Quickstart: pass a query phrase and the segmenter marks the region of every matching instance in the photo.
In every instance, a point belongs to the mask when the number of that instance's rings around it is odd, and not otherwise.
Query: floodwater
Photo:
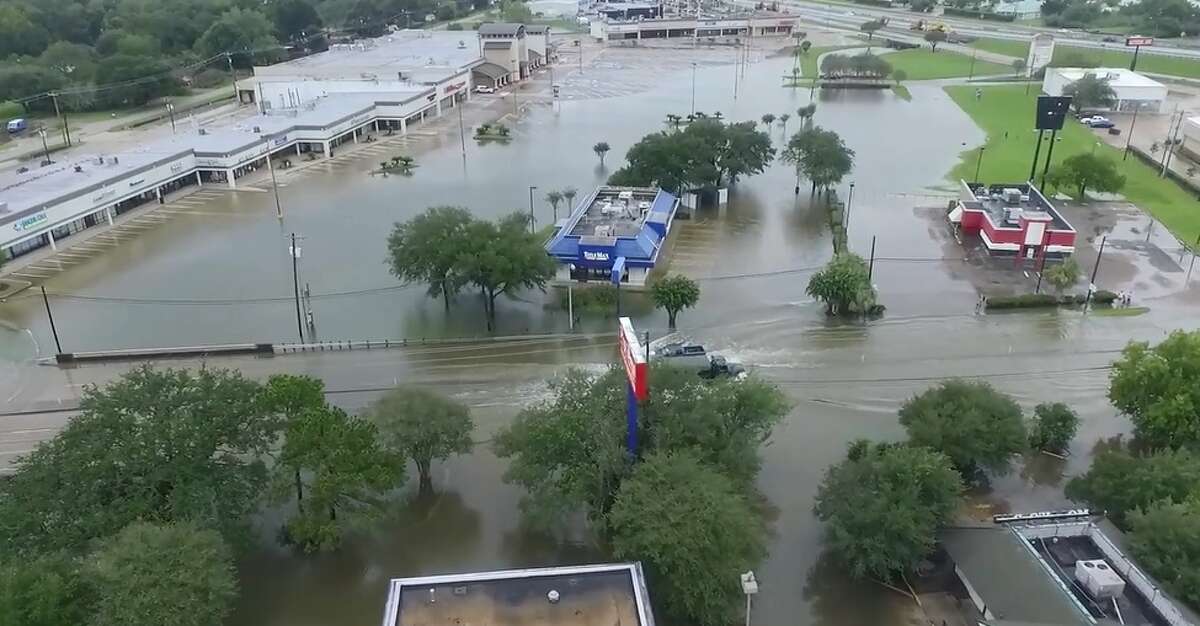
[[[995,481],[976,501],[999,510],[1061,506],[1063,477],[1083,470],[1094,444],[1129,428],[1105,402],[1106,366],[1129,339],[1156,339],[1187,320],[1183,304],[1166,299],[1141,317],[1108,318],[1061,312],[976,316],[974,287],[946,261],[944,227],[917,216],[913,207],[945,204],[947,173],[964,147],[976,145],[983,136],[937,87],[913,85],[911,103],[885,92],[847,92],[819,97],[816,124],[838,131],[857,154],[855,171],[838,191],[850,203],[850,247],[865,254],[876,237],[875,281],[889,313],[872,324],[828,322],[804,291],[808,274],[831,256],[830,238],[822,210],[793,195],[794,174],[782,163],[736,185],[727,209],[702,211],[692,222],[680,222],[674,269],[702,280],[702,305],[681,315],[684,332],[779,384],[796,404],[767,447],[758,486],[774,510],[770,555],[757,572],[763,588],[755,602],[754,624],[845,626],[894,623],[911,607],[876,584],[847,582],[820,554],[820,528],[810,511],[822,474],[855,438],[893,439],[903,435],[894,414],[902,401],[946,376],[984,377],[1030,409],[1037,402],[1063,400],[1085,417],[1067,464],[1034,459]],[[536,185],[538,223],[551,218],[544,191],[572,186],[584,193],[606,176],[590,148],[597,140],[610,142],[609,171],[640,136],[661,128],[665,114],[689,112],[692,68],[686,54],[657,52],[655,64],[637,62],[638,51],[612,50],[581,74],[567,73],[564,102],[534,106],[517,125],[510,145],[468,146],[465,166],[454,131],[416,154],[420,166],[413,177],[373,178],[366,173],[381,159],[367,159],[292,179],[282,191],[287,218],[277,223],[270,194],[247,192],[228,195],[49,281],[48,289],[83,296],[54,301],[65,350],[294,339],[287,233],[297,232],[303,239],[302,280],[312,286],[319,335],[328,339],[482,335],[481,306],[472,296],[462,295],[448,316],[418,288],[399,288],[384,266],[385,236],[391,225],[436,204],[461,204],[488,218],[528,206],[528,185]],[[519,490],[501,482],[505,462],[492,456],[485,441],[523,405],[546,392],[542,380],[572,363],[600,369],[613,353],[612,337],[534,339],[500,346],[447,346],[366,353],[218,360],[256,376],[279,370],[325,377],[336,402],[354,411],[372,400],[376,389],[402,381],[429,383],[471,404],[479,427],[476,452],[436,467],[436,498],[411,502],[400,493],[396,509],[376,529],[352,536],[341,551],[308,557],[271,544],[273,517],[264,518],[264,548],[245,558],[240,570],[242,596],[230,623],[236,626],[355,626],[375,623],[381,614],[385,581],[391,577],[599,560],[604,550],[577,529],[556,540],[527,533],[520,526]],[[777,57],[751,66],[733,100],[733,66],[705,63],[696,73],[696,109],[738,120],[792,111],[809,101],[808,91],[779,88],[791,60]],[[47,403],[120,372],[117,366],[88,366],[72,372],[25,371],[14,399]],[[563,332],[566,314],[547,306],[539,293],[501,303],[498,334]],[[15,328],[28,328],[43,347],[50,340],[39,301],[29,300],[0,312]],[[635,323],[660,335],[666,319],[643,311]],[[12,333],[6,353],[28,353],[28,334]],[[612,321],[585,318],[584,331],[608,332]],[[271,301],[186,304],[177,300],[238,300],[248,297]],[[621,84],[653,85],[622,93]],[[784,136],[778,124],[771,131],[779,146]]]

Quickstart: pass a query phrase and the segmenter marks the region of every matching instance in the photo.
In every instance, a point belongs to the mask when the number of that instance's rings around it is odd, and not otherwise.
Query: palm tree
[[[510,134],[510,129],[506,126],[502,124],[498,124],[495,128],[495,130],[500,137],[508,137]]]
[[[718,111],[713,114],[713,119],[718,120],[718,121],[722,119],[723,119],[723,114]]]
[[[787,124],[791,116],[787,113],[779,115],[779,120],[783,128],[784,133],[786,134]]]
[[[545,197],[546,201],[552,205],[554,220],[556,223],[558,219],[557,210],[559,203],[564,199],[563,193],[557,190],[553,190],[548,192]]]
[[[604,168],[605,154],[611,149],[608,143],[604,141],[596,143],[593,147],[593,151],[599,158],[601,167]]]
[[[683,119],[680,115],[673,114],[669,114],[666,116],[667,120],[667,124],[677,129],[681,124]]]
[[[572,211],[575,208],[573,202],[577,194],[577,190],[572,187],[568,187],[562,191],[563,196],[567,204],[567,208],[568,212]]]
[[[761,116],[761,121],[764,126],[770,127],[774,122],[776,118],[774,114],[768,113]]]

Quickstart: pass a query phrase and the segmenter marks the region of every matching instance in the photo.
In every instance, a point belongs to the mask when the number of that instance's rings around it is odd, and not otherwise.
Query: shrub
[[[6,122],[11,119],[21,117],[25,114],[24,109],[19,103],[11,101],[0,102],[0,121]]]
[[[1056,306],[1060,303],[1058,297],[1052,294],[1020,294],[1009,296],[992,296],[987,299],[987,307],[989,310],[994,309],[1004,309],[1050,307]]]
[[[228,82],[229,76],[227,72],[220,70],[209,68],[199,72],[192,77],[191,86],[195,88],[203,89],[212,88]]]
[[[615,315],[615,309],[618,295],[616,286],[609,284],[598,284],[585,287],[577,287],[573,289],[573,307],[576,312],[584,311],[611,314]],[[559,291],[559,304],[564,311],[568,309],[568,291],[564,289]]]

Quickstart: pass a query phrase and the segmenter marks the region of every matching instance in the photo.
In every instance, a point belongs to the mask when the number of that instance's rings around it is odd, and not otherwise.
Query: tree
[[[846,460],[829,468],[817,494],[814,512],[825,525],[824,542],[851,575],[857,578],[868,577],[888,581],[913,570],[934,550],[938,531],[950,521],[961,501],[963,489],[962,479],[945,455],[923,447],[899,444],[865,444],[855,446]]]
[[[557,212],[559,203],[561,203],[563,199],[563,195],[561,191],[553,190],[548,192],[545,197],[547,202],[551,204],[553,211],[555,223],[557,221]]]
[[[305,0],[276,0],[270,5],[271,11],[271,17],[276,31],[284,41],[293,41],[307,43],[307,36],[318,34],[323,23],[314,6]]]
[[[39,65],[60,73],[66,79],[81,83],[89,82],[95,76],[96,64],[95,52],[90,46],[63,41],[59,41],[52,44],[39,56],[37,61]]]
[[[287,467],[299,467],[303,476],[308,476],[307,492],[309,505],[289,521],[287,528],[289,538],[308,552],[335,548],[340,542],[342,529],[339,520],[345,521],[346,512],[369,515],[380,509],[382,492],[404,481],[404,467],[395,456],[381,447],[375,426],[366,420],[349,416],[339,408],[326,406],[305,410],[287,425],[279,463]]]
[[[557,263],[542,249],[542,237],[529,231],[529,215],[518,211],[496,222],[476,220],[469,224],[464,237],[460,243],[465,249],[457,258],[463,279],[477,287],[482,295],[488,331],[495,330],[496,300],[500,295],[513,295],[518,289],[535,289],[544,290],[547,282],[557,270]]]
[[[1057,187],[1069,187],[1075,189],[1077,199],[1085,199],[1085,191],[1089,188],[1099,192],[1110,193],[1116,192],[1123,188],[1126,178],[1118,172],[1117,165],[1114,159],[1085,152],[1068,157],[1052,169],[1048,176],[1048,180]]]
[[[1025,69],[1027,64],[1025,59],[1018,58],[1013,60],[1010,64],[1014,72],[1014,74],[1019,75],[1023,73]]]
[[[623,370],[614,367],[603,375],[573,369],[551,383],[552,398],[527,409],[493,439],[497,454],[511,461],[504,480],[523,486],[529,494],[521,504],[531,522],[542,527],[573,512],[584,512],[593,523],[604,519],[627,468],[624,410],[627,384]],[[642,454],[690,450],[705,463],[741,485],[751,485],[761,463],[758,451],[789,407],[780,390],[753,377],[739,381],[727,379],[704,381],[692,370],[654,364],[650,372],[655,388],[642,412],[645,429],[639,440]]]
[[[264,387],[262,396],[265,408],[270,413],[278,417],[278,428],[283,429],[296,420],[306,411],[320,409],[326,406],[323,381],[310,376],[281,374],[271,376]],[[302,466],[280,463],[277,468],[277,473],[289,474],[294,488],[298,510],[304,512],[304,485],[301,474]]]
[[[775,152],[768,133],[758,130],[752,121],[727,125],[713,117],[707,117],[698,112],[694,121],[680,132],[659,132],[648,135],[632,147],[627,154],[627,165],[616,172],[609,178],[609,185],[645,186],[656,185],[673,192],[697,188],[712,189],[735,183],[738,178],[761,173],[773,159]]]
[[[522,0],[504,0],[501,4],[501,16],[504,21],[514,23],[528,23],[532,21],[534,17],[532,10]]]
[[[756,513],[730,480],[702,463],[686,450],[672,453],[655,452],[647,455],[620,487],[608,519],[615,558],[626,560],[639,560],[644,563],[657,599],[668,614],[701,626],[725,626],[735,620],[742,593],[735,574],[751,569],[765,555],[764,528]]]
[[[807,40],[801,42],[799,47],[802,54],[807,54],[812,46],[812,42]]]
[[[166,623],[184,626],[221,626],[237,594],[232,552],[216,532],[185,523],[161,526],[137,521],[105,541],[88,562],[88,576],[96,588],[97,602],[89,623],[98,626],[159,626]]]
[[[1123,528],[1128,528],[1130,514],[1137,510],[1149,507],[1159,502],[1182,502],[1200,490],[1200,454],[1189,450],[1163,450],[1143,456],[1137,456],[1123,446],[1098,453],[1086,474],[1072,479],[1064,489],[1068,498],[1105,512],[1114,523]]]
[[[785,135],[786,133],[787,124],[791,117],[790,113],[784,113],[779,116],[780,123],[783,128]]]
[[[836,255],[826,266],[811,277],[806,289],[806,294],[825,302],[827,315],[846,315],[857,312],[864,313],[875,303],[875,294],[869,278],[867,264],[861,257],[852,253],[842,253]]]
[[[1200,31],[1200,14],[1194,6],[1184,0],[1147,0],[1137,5],[1129,7],[1126,11],[1136,17],[1139,32],[1164,37],[1177,37],[1183,35],[1194,35]]]
[[[874,33],[881,29],[885,25],[881,20],[871,20],[860,25],[860,31],[864,32],[868,34],[868,42],[872,41]]]
[[[427,209],[424,213],[404,222],[397,222],[388,238],[388,260],[390,272],[401,281],[413,283],[420,282],[428,285],[427,294],[431,297],[442,297],[447,311],[450,307],[450,298],[459,292],[466,281],[466,276],[462,273],[459,261],[465,251],[466,235],[474,220],[467,209],[459,207],[438,206]]]
[[[811,123],[813,117],[817,108],[816,102],[814,102],[797,109],[798,116],[807,123]]]
[[[134,56],[122,53],[118,53],[101,59],[97,67],[95,77],[96,82],[102,84],[116,84],[114,88],[106,90],[96,101],[101,106],[115,107],[126,106],[141,106],[154,99],[173,92],[177,87],[176,81],[170,74],[170,67],[159,58],[150,56]]]
[[[1135,433],[1140,440],[1152,448],[1189,446],[1200,443],[1200,416],[1196,409],[1200,404],[1200,332],[1173,331],[1167,339],[1152,348],[1145,342],[1132,342],[1122,351],[1122,358],[1113,364],[1108,397],[1115,407],[1130,418],[1135,427]]]
[[[604,162],[606,154],[610,151],[611,148],[607,142],[602,141],[595,143],[592,149],[594,153],[599,157],[601,166],[604,167]]]
[[[219,530],[227,538],[242,539],[248,516],[253,513],[266,485],[267,471],[260,459],[275,438],[275,421],[267,416],[260,400],[260,386],[233,371],[205,368],[195,371],[142,367],[129,372],[103,388],[85,387],[80,404],[80,412],[60,433],[18,461],[16,470],[0,487],[0,555],[81,548],[95,538],[109,536],[135,520],[159,522],[188,521]]]
[[[197,50],[201,55],[209,57],[227,53],[237,53],[250,54],[252,58],[261,62],[281,58],[280,48],[274,34],[275,28],[271,21],[260,12],[233,7],[227,11],[205,31],[196,43]]]
[[[1067,85],[1063,90],[1063,95],[1072,97],[1072,106],[1078,114],[1086,109],[1110,109],[1116,101],[1116,95],[1107,78],[1101,78],[1089,72],[1079,79]]]
[[[568,187],[562,191],[563,197],[567,205],[568,212],[574,211],[574,200],[578,192],[574,187]]]
[[[1035,406],[1033,423],[1029,426],[1029,442],[1034,449],[1058,453],[1065,451],[1074,437],[1080,421],[1079,417],[1070,407],[1063,403],[1043,403]]]
[[[667,310],[669,329],[675,330],[677,314],[683,309],[693,307],[698,301],[700,294],[699,284],[682,274],[677,274],[655,281],[652,287],[651,294],[656,307]]]
[[[1020,407],[1009,397],[995,390],[987,383],[950,379],[906,401],[899,412],[899,421],[905,428],[912,444],[925,446],[944,453],[964,476],[972,477],[984,470],[1002,472],[1008,468],[1011,456],[1025,449],[1028,441]]]
[[[93,595],[90,587],[85,580],[75,559],[62,553],[52,553],[29,559],[0,564],[0,626],[57,626],[88,623],[92,612]]]
[[[931,51],[935,53],[938,44],[947,40],[947,33],[937,30],[930,30],[925,32],[923,39],[931,45]]]
[[[46,29],[34,21],[35,16],[30,14],[28,9],[20,4],[8,2],[0,5],[0,58],[23,55],[28,56],[37,56],[45,50],[50,41],[50,37]]]
[[[812,127],[794,134],[782,154],[783,161],[796,165],[798,179],[801,173],[811,181],[813,193],[819,188],[824,189],[839,183],[852,168],[855,152],[846,146],[836,132],[823,129],[819,127]]]
[[[1059,293],[1075,285],[1078,281],[1081,275],[1081,270],[1074,258],[1069,258],[1049,268],[1043,270],[1042,274],[1046,281]]]
[[[768,113],[762,116],[761,120],[764,126],[770,127],[774,122],[776,118],[774,114]]]
[[[906,71],[901,68],[896,68],[891,72],[891,77],[895,82],[896,85],[899,85],[908,78]]]
[[[1179,503],[1160,503],[1145,510],[1134,512],[1131,517],[1132,531],[1129,538],[1130,549],[1140,566],[1180,599],[1194,607],[1200,607],[1200,494],[1187,502]]]
[[[421,489],[426,492],[432,488],[431,467],[432,460],[444,460],[453,454],[467,454],[472,448],[471,435],[475,427],[466,405],[423,387],[400,387],[390,391],[374,403],[367,412],[367,417],[378,429],[383,447],[397,456],[412,459],[418,470]]]
[[[910,10],[916,12],[928,12],[936,6],[936,0],[910,0]]]

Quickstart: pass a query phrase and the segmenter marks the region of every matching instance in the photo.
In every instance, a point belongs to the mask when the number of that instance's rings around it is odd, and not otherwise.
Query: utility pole
[[[979,151],[977,158],[977,165],[975,170],[975,174],[973,182],[978,184],[982,157],[986,147],[984,146],[980,146]]]
[[[294,231],[291,235],[291,243],[290,252],[292,259],[292,263],[295,305],[297,326],[300,344],[304,342],[303,322],[301,313],[298,280],[298,260],[301,251],[297,246],[297,237]]]
[[[692,61],[692,73],[691,96],[691,114],[694,119],[695,111],[695,91],[696,79],[697,63]]]
[[[49,152],[47,142],[47,134],[44,128],[39,128],[38,133],[42,141],[45,158],[45,164],[48,165],[52,163]]]
[[[1085,309],[1089,305],[1094,293],[1096,289],[1095,282],[1097,276],[1101,258],[1106,244],[1106,236],[1103,236],[1101,242],[1090,279],[1089,283],[1088,292],[1084,303]]]
[[[1172,138],[1175,134],[1176,114],[1172,113],[1166,138],[1164,142],[1164,153],[1160,161],[1161,168],[1160,177],[1165,176],[1167,169],[1168,154],[1170,154],[1172,145]],[[1178,120],[1182,120],[1182,112],[1179,112]]]
[[[458,111],[458,115],[460,128],[460,141],[463,159],[466,160],[465,139],[465,132],[463,118],[462,107],[465,101],[455,102],[455,107]]]
[[[849,184],[849,189],[847,201],[844,211],[843,222],[843,231],[846,235],[847,239],[847,246],[848,244],[848,226],[853,196],[855,185],[854,181]]]
[[[172,102],[167,102],[165,106],[169,116],[173,134],[177,133],[176,132],[176,122],[174,114],[175,107]]]
[[[1173,150],[1175,145],[1178,140],[1178,135],[1181,130],[1184,117],[1186,111],[1180,111],[1179,117],[1174,131],[1170,136],[1168,143],[1165,150],[1166,151],[1162,176],[1165,176],[1169,168],[1170,161],[1173,154]]]
[[[228,68],[230,72],[235,100],[235,106],[240,104],[239,100],[239,96],[236,83],[236,75],[232,61],[232,57],[231,53],[227,51],[225,54],[227,61]]]
[[[1130,150],[1133,133],[1135,128],[1138,115],[1141,107],[1139,105],[1135,107],[1133,116],[1127,137],[1127,141],[1123,155],[1123,161],[1127,159]]]
[[[976,54],[977,54],[973,48],[969,69],[969,73],[968,80],[973,79],[973,73],[975,65],[976,59]]]
[[[529,186],[529,212],[530,232],[532,235],[535,231],[535,225],[536,221],[534,213],[534,191],[538,188],[535,186]]]
[[[871,247],[869,264],[868,269],[868,282],[870,282],[872,278],[873,274],[873,267],[875,258],[876,236],[872,236],[872,240]]]
[[[277,219],[282,221],[283,215],[277,182],[276,175],[270,153],[268,152],[266,159],[271,179],[275,205],[277,210]]]
[[[60,119],[63,126],[62,129],[63,137],[67,147],[71,147],[72,143],[70,133],[68,120],[65,114],[60,108],[58,100],[58,92],[51,92],[49,95],[51,96],[55,111],[56,117]]]
[[[56,354],[62,354],[63,352],[50,306],[44,285],[40,287],[49,322],[52,332],[56,347]]]
[[[1053,149],[1057,140],[1057,130],[1052,130],[1049,146],[1047,154],[1047,159],[1041,177],[1040,188],[1045,189],[1045,183],[1049,167],[1051,166],[1052,160]]]

